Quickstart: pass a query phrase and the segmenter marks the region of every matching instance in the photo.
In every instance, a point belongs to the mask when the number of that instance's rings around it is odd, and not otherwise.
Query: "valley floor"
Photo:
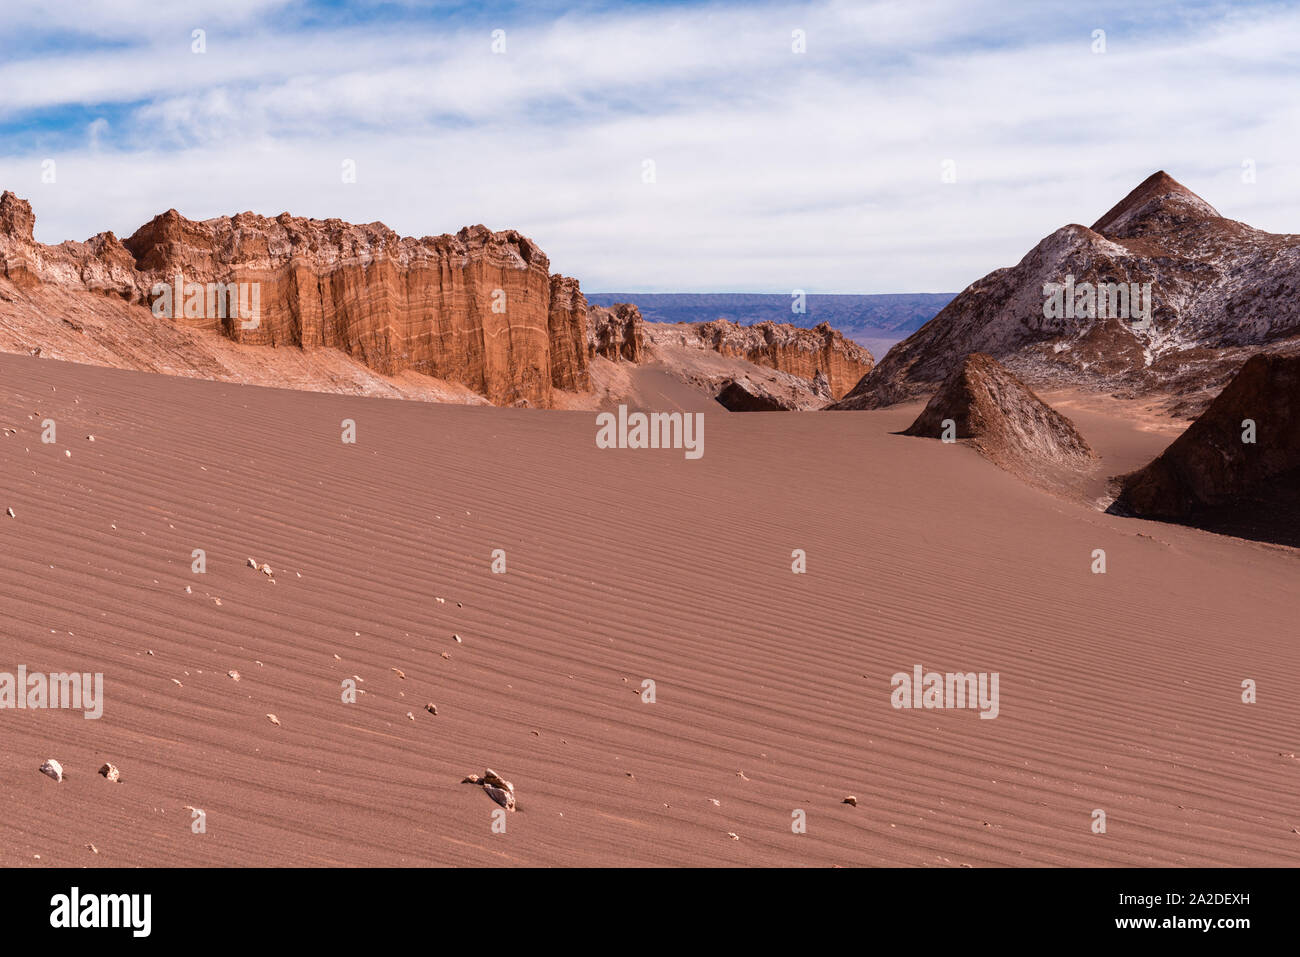
[[[964,446],[899,436],[920,406],[861,413],[705,414],[705,456],[692,462],[677,450],[598,450],[593,413],[461,406],[277,390],[0,355],[0,466],[0,672],[103,672],[103,718],[67,711],[0,710],[0,866],[269,865],[1300,865],[1297,551],[1122,518],[1024,486]],[[986,721],[970,710],[894,710],[889,678],[918,664],[928,670],[1000,673],[1000,715]],[[1062,406],[1116,473],[1156,455],[1172,436],[1098,408]],[[493,834],[493,801],[461,778],[488,766],[513,781],[521,809]],[[36,771],[47,757],[63,763],[62,784]],[[344,704],[342,682],[355,676],[364,694]],[[122,769],[117,785],[94,773],[106,761]],[[356,445],[340,442],[342,419],[356,421]],[[1243,679],[1258,683],[1258,704],[1241,702]],[[792,550],[807,552],[807,574],[791,573]],[[56,421],[57,443],[41,443],[42,420]],[[507,573],[491,572],[493,549],[505,550]],[[192,833],[192,808],[205,811],[206,833]],[[1106,811],[1107,833],[1092,833],[1093,810]],[[193,550],[205,550],[206,574],[192,573]],[[1106,574],[1092,573],[1095,548],[1106,551]],[[272,567],[275,581],[247,566],[249,556]],[[796,810],[806,812],[806,834],[791,833]]]

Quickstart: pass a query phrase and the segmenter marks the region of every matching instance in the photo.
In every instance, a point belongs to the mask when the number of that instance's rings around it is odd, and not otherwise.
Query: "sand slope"
[[[0,670],[104,671],[107,701],[99,722],[71,712],[0,711],[0,865],[661,865],[1029,865],[1300,864],[1297,739],[1296,552],[1112,516],[1027,488],[965,447],[899,437],[920,406],[846,415],[706,415],[705,457],[688,462],[679,451],[597,450],[593,414],[467,407],[273,390],[0,355],[0,424],[19,431],[0,438]],[[1001,715],[892,709],[889,676],[919,663],[930,669],[1000,672]],[[490,766],[514,782],[521,803],[503,835],[490,832],[492,801],[460,778]],[[1093,413],[1079,425],[1103,457],[1112,443]],[[368,694],[343,705],[339,682],[355,674]],[[36,772],[50,756],[70,774],[61,785]],[[191,834],[189,805],[207,811],[207,834]],[[59,444],[40,444],[39,421],[56,419]],[[1240,703],[1242,678],[1259,682],[1259,704]],[[508,574],[490,574],[491,549],[506,549]],[[250,555],[273,566],[276,584],[244,565]],[[340,443],[341,419],[356,419],[358,444]],[[791,549],[807,550],[808,574],[791,574]],[[192,549],[207,549],[207,575],[190,573]],[[1108,834],[1090,833],[1092,809],[1107,810]],[[1106,549],[1108,574],[1090,573],[1092,549]],[[120,785],[93,773],[106,760],[121,767]],[[1114,443],[1133,455],[1134,432],[1118,425]],[[636,694],[645,677],[658,683],[655,705]],[[807,811],[807,834],[791,833],[792,810]],[[1151,456],[1168,440],[1150,432]]]

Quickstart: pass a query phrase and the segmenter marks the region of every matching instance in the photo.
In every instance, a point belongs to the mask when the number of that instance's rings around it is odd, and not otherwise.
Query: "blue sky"
[[[1300,232],[1300,13],[1295,4],[999,2],[621,3],[464,3],[110,0],[91,4],[6,3],[0,44],[0,184],[34,203],[38,239],[52,243],[110,229],[124,236],[168,206],[197,219],[247,210],[384,222],[405,235],[439,234],[473,223],[520,230],[541,243],[556,271],[576,276],[589,291],[909,292],[958,290],[995,267],[1012,264],[1040,238],[1066,222],[1090,223],[1149,173],[1163,167],[1227,215],[1273,231]],[[343,182],[343,163],[355,163],[356,182]],[[205,51],[194,52],[193,31],[203,29]],[[1105,31],[1105,53],[1094,52],[1096,30]],[[504,31],[504,51],[492,49],[496,30]]]

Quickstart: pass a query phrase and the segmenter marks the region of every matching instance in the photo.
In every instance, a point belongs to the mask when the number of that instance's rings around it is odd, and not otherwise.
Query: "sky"
[[[111,230],[123,238],[168,207],[197,220],[244,211],[385,223],[403,235],[438,235],[471,224],[517,229],[541,244],[554,271],[577,277],[589,292],[955,293],[994,268],[1015,264],[1039,239],[1067,223],[1090,224],[1150,173],[1162,168],[1230,217],[1276,232],[1300,232],[1300,5],[1267,3],[1063,2],[705,2],[481,3],[254,0],[56,4],[5,1],[0,45],[0,185],[33,202],[38,240],[51,243]]]

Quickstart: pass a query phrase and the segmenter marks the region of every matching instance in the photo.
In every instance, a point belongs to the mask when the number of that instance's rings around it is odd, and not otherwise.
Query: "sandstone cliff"
[[[1185,397],[1173,405],[1183,415],[1207,402],[1245,358],[1261,349],[1283,352],[1300,350],[1300,235],[1270,234],[1220,216],[1210,205],[1161,171],[1144,181],[1090,228],[1073,223],[1045,238],[1015,266],[994,271],[966,289],[926,325],[896,347],[836,407],[872,408],[912,399],[933,390],[969,352],[989,353],[1031,384],[1074,385],[1128,396],[1162,394]],[[1127,309],[1107,310],[1084,289],[1149,287],[1141,306],[1152,306],[1147,321],[1136,315],[1139,303],[1130,301]],[[1071,282],[1075,308],[1066,315],[1046,316],[1047,286]]]
[[[587,310],[586,340],[589,358],[598,355],[614,361],[621,359],[631,362],[642,362],[645,357],[645,324],[637,307],[631,304],[621,303],[608,308],[588,305]]]
[[[46,246],[33,241],[31,205],[7,192],[0,199],[0,249],[4,276],[20,294],[0,297],[0,313],[16,309],[26,295],[39,300],[57,289],[66,308],[95,308],[74,298],[83,294],[104,294],[135,311],[131,321],[148,326],[160,301],[159,287],[183,283],[154,326],[166,323],[206,331],[246,345],[337,350],[384,377],[413,372],[469,388],[496,404],[551,405],[552,389],[580,391],[587,387],[586,307],[575,280],[550,275],[548,259],[533,242],[513,230],[494,232],[477,225],[454,234],[418,239],[401,237],[381,224],[358,225],[282,215],[271,219],[249,213],[195,222],[169,209],[122,242],[108,232],[83,242]],[[232,301],[215,304],[210,294],[191,297],[190,292],[214,283],[256,286],[257,317],[247,320]]]
[[[550,274],[548,259],[533,241],[513,230],[494,232],[480,225],[437,237],[403,238],[380,223],[362,225],[281,215],[271,218],[248,213],[194,222],[169,209],[120,242],[112,233],[49,247],[34,241],[32,206],[7,191],[0,198],[0,348],[101,365],[301,388],[500,404],[575,407],[592,398],[592,362],[673,364],[673,356],[652,347],[653,335],[635,305],[589,306],[576,279]],[[827,384],[844,390],[870,366],[871,355],[823,325],[813,332],[766,322],[749,330],[727,323],[708,323],[681,333],[696,348],[741,360],[704,377],[680,368],[678,378],[714,396],[726,379],[750,375],[750,362],[793,375],[778,385],[800,409],[822,404]]]
[[[840,398],[873,367],[874,360],[869,351],[823,323],[811,330],[791,325],[765,321],[747,327],[723,319],[699,324],[646,324],[647,336],[655,345],[674,345],[715,351],[720,355],[739,358],[808,380],[811,385],[820,377],[827,383],[832,397]]]

